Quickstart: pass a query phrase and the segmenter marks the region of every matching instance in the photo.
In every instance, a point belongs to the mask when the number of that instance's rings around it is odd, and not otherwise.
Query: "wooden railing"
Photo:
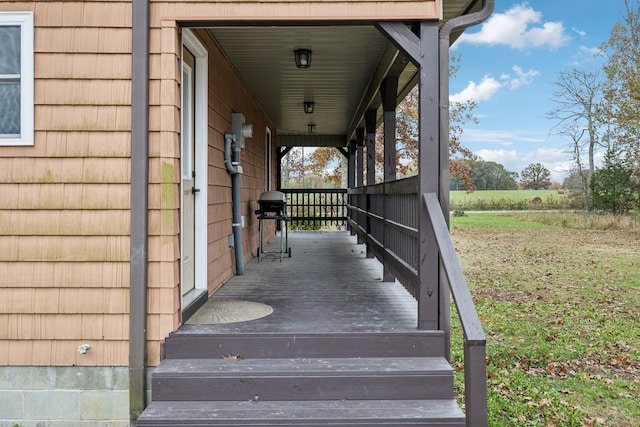
[[[347,218],[347,189],[282,189],[281,191],[287,195],[287,212],[292,228],[301,227],[315,229],[327,226],[346,226]]]
[[[486,338],[453,244],[437,195],[433,193],[428,193],[423,196],[424,202],[431,225],[436,238],[443,268],[445,272],[461,324],[464,337],[465,402],[467,421],[467,426],[482,426],[488,423],[487,415]]]
[[[418,238],[418,219],[417,215],[419,198],[417,192],[418,184],[417,177],[404,179],[371,186],[361,187],[349,190],[349,225],[367,245],[377,259],[385,265],[385,269],[399,281],[416,299],[419,291],[417,246]]]
[[[486,362],[486,338],[460,265],[437,194],[429,193],[419,197],[417,177],[387,183],[353,189],[349,190],[349,215],[348,224],[358,235],[359,240],[367,244],[367,248],[378,258],[398,281],[413,295],[418,299],[420,292],[420,279],[418,275],[418,211],[425,208],[440,256],[440,262],[447,280],[440,287],[441,292],[451,292],[462,327],[464,338],[464,355],[465,401],[467,426],[486,426],[488,422],[487,407]]]

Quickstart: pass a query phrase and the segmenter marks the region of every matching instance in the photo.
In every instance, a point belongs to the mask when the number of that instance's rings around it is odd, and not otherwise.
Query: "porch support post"
[[[365,112],[366,142],[366,147],[367,159],[366,166],[367,170],[366,179],[367,186],[371,186],[375,185],[375,143],[376,121],[376,110],[370,109]],[[371,213],[372,204],[371,199],[372,195],[367,193],[366,200],[366,212]],[[368,235],[372,234],[371,216],[368,214],[366,221],[366,231]],[[371,247],[368,243],[366,246],[366,254],[367,258],[373,258],[374,256]]]
[[[384,181],[387,182],[396,180],[396,109],[398,82],[398,76],[389,76],[382,82],[381,89],[381,95],[384,114]]]
[[[418,35],[414,34],[406,25],[400,22],[379,22],[378,27],[396,46],[404,51],[420,69],[419,92],[419,197],[426,193],[436,193],[441,201],[441,192],[445,183],[441,183],[443,168],[448,172],[448,166],[440,163],[448,154],[441,153],[441,138],[448,140],[448,135],[440,135],[440,79],[448,79],[448,74],[439,75],[439,33],[437,21],[423,21],[419,23]],[[440,324],[439,310],[441,275],[437,245],[424,204],[418,203],[419,232],[418,245],[418,278],[419,282],[418,301],[418,328],[428,330],[443,329],[448,334],[448,326]]]
[[[365,128],[356,128],[356,146],[357,144],[356,153],[356,187],[364,187],[364,146]],[[357,208],[364,208],[363,198],[367,196],[363,194],[358,195]],[[363,227],[361,215],[356,213],[357,223],[360,227]],[[362,236],[358,232],[357,243],[360,244],[364,243]]]
[[[148,237],[148,180],[149,108],[149,2],[145,0],[133,2],[132,15],[132,89],[131,112],[131,185],[130,208],[130,297],[129,324],[129,412],[131,423],[135,422],[146,406],[146,385],[147,333]]]
[[[365,133],[364,128],[358,128],[356,131],[356,142],[357,146],[356,153],[356,163],[357,161],[356,169],[356,186],[361,188],[364,184],[364,160],[363,162],[364,154],[364,137]]]
[[[448,79],[448,74],[439,76],[439,67],[438,22],[423,21],[420,25],[420,54],[419,111],[419,170],[420,174],[419,197],[426,193],[435,192],[441,201],[442,195],[441,173],[443,167],[448,171],[448,164],[442,165],[440,125],[440,79]],[[439,254],[436,240],[424,204],[419,202],[419,267],[420,289],[418,321],[418,329],[448,329],[446,325],[440,325],[439,309],[441,272],[439,266]],[[444,158],[448,157],[448,147]]]
[[[384,182],[396,181],[396,109],[398,82],[398,76],[388,76],[383,81],[380,89],[384,114]],[[390,195],[387,195],[385,189],[383,196],[383,216],[385,220],[383,227],[383,245],[385,249],[389,247],[391,236],[391,231],[386,222],[387,218],[390,213],[391,204]],[[383,281],[388,282],[395,282],[395,277],[391,270],[391,265],[386,256],[383,259]]]
[[[347,176],[347,188],[351,189],[355,188],[356,148],[356,139],[349,141],[348,149],[349,157],[348,155]],[[349,206],[353,206],[353,196],[348,194],[348,202]],[[351,235],[355,234],[354,228],[349,225],[348,227]],[[349,212],[349,217],[352,217],[353,213]]]

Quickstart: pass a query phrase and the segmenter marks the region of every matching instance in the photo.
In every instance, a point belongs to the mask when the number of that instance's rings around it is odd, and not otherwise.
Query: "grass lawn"
[[[640,226],[637,219],[622,221],[616,219],[559,212],[502,214],[474,213],[451,218],[451,232],[468,282],[487,335],[489,420],[491,426],[640,426]],[[459,325],[455,325],[452,334],[452,363],[456,369],[457,385],[462,383],[462,346]]]
[[[557,190],[480,190],[469,193],[463,191],[450,191],[450,202],[452,209],[472,210],[513,210],[574,208],[570,205],[575,201],[568,197],[569,193],[560,194]],[[531,199],[539,196],[540,202],[532,203]]]

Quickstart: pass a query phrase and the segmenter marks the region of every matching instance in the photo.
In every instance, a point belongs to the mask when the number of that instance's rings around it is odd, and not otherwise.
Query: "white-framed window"
[[[34,145],[34,139],[34,59],[34,39],[33,12],[0,12],[0,145]]]

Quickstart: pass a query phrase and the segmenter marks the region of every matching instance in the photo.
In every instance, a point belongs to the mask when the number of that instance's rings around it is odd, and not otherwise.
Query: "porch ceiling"
[[[276,141],[279,146],[344,146],[353,136],[356,128],[364,126],[363,114],[367,110],[376,108],[381,119],[382,113],[379,86],[386,75],[399,75],[398,100],[402,98],[417,82],[417,68],[383,36],[372,23],[330,23],[314,22],[303,25],[224,25],[208,27],[210,32],[274,124],[276,133]],[[475,10],[480,7],[481,0],[444,0],[444,20]],[[312,50],[311,66],[307,69],[297,69],[294,60],[294,49],[305,48]],[[303,102],[314,102],[314,113],[304,114]],[[315,125],[315,133],[310,135],[308,129],[309,124]]]

